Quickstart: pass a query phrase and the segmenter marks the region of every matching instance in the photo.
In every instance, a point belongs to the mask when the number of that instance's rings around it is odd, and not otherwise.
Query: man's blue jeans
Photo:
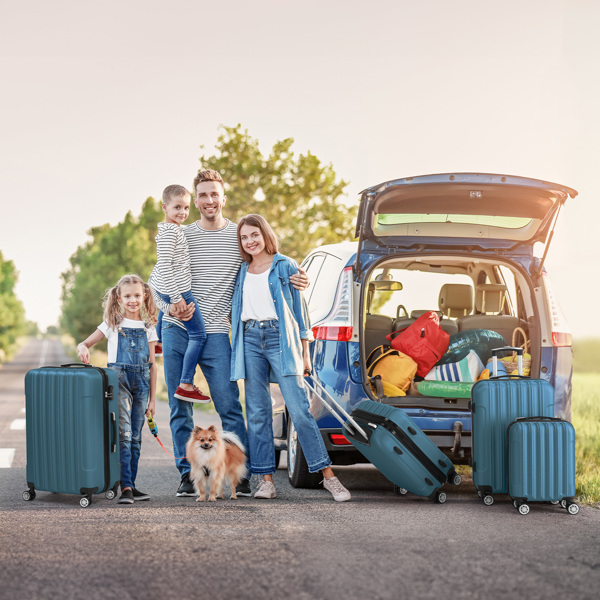
[[[250,462],[250,469],[253,474],[271,474],[276,471],[272,422],[272,402],[270,392],[270,377],[269,373],[271,369],[279,385],[289,414],[296,430],[310,472],[318,472],[331,464],[319,429],[309,409],[309,403],[301,376],[282,376],[281,355],[279,336],[279,325],[276,319],[272,321],[248,321],[244,327],[245,390]]]
[[[195,310],[190,320],[181,322],[185,325],[188,337],[187,349],[185,353],[182,368],[180,383],[193,384],[195,371],[206,340],[206,332],[204,320],[199,306],[190,290],[181,294],[186,303],[195,305]],[[157,292],[163,301],[170,303],[170,296]],[[161,334],[158,339],[162,341],[162,323],[161,326]]]
[[[224,333],[209,333],[201,355],[199,363],[209,386],[210,394],[221,420],[223,429],[235,433],[247,449],[247,436],[237,383],[230,381],[231,359],[231,348],[229,335]],[[170,322],[163,321],[162,335],[163,341],[163,360],[170,407],[170,423],[173,441],[174,453],[176,457],[185,457],[186,445],[194,426],[193,419],[193,404],[173,397],[179,384],[183,365],[183,360],[188,342],[188,336],[186,330]],[[182,475],[191,471],[188,460],[180,458],[176,460],[176,465]]]

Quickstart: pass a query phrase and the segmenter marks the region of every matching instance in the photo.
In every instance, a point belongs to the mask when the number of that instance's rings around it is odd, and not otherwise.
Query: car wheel
[[[287,455],[288,471],[288,477],[292,486],[296,488],[317,488],[322,480],[322,473],[310,473],[298,437],[297,433],[291,419],[288,419]]]

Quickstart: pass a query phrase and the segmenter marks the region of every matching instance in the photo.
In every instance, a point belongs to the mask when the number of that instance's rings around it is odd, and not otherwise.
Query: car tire
[[[321,473],[310,473],[294,426],[290,418],[288,419],[287,455],[288,477],[291,485],[296,488],[307,488],[311,489],[318,488],[322,479]]]

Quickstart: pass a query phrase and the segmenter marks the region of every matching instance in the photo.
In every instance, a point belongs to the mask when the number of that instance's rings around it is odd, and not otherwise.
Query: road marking
[[[44,339],[43,341],[41,353],[39,362],[38,367],[44,366],[44,364],[46,361],[47,348],[48,344],[48,340]]]
[[[0,468],[10,468],[15,454],[15,448],[0,448]]]
[[[11,431],[12,430],[24,430],[26,425],[26,419],[16,419],[14,420],[13,420],[10,426]]]

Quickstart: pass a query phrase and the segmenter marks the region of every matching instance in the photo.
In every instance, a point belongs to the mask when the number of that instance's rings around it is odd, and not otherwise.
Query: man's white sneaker
[[[338,478],[334,476],[328,479],[327,478],[323,480],[323,487],[327,490],[332,494],[335,501],[340,502],[348,501],[351,499],[351,495],[349,491],[342,485]]]
[[[274,485],[271,481],[263,480],[260,483],[258,488],[254,495],[254,498],[265,499],[271,499],[276,498],[276,490]]]

